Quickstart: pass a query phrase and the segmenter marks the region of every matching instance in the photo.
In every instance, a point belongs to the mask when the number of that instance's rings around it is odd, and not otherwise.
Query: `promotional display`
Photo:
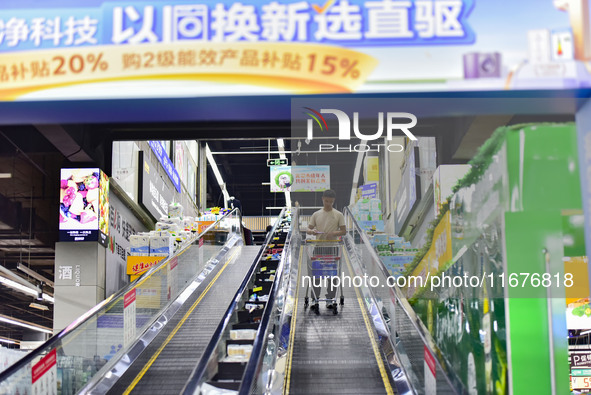
[[[374,183],[365,184],[360,187],[361,189],[361,198],[364,199],[378,198],[378,184],[374,182]]]
[[[573,124],[541,124],[499,128],[471,161],[472,168],[454,189],[448,211],[440,215],[430,241],[430,247],[412,272],[412,276],[431,277],[431,282],[421,289],[407,288],[413,307],[427,327],[464,391],[471,393],[544,393],[552,386],[549,375],[541,376],[531,369],[532,357],[538,366],[553,366],[557,393],[565,392],[568,387],[567,344],[567,327],[569,311],[584,320],[589,293],[588,276],[570,272],[575,263],[562,257],[580,256],[583,246],[580,185],[577,166],[576,131]],[[468,283],[432,286],[445,276],[456,279],[473,277],[479,279],[477,286]],[[552,189],[541,189],[548,178],[554,180]],[[434,266],[433,249],[436,257],[442,253],[446,256]],[[571,308],[566,309],[564,296],[570,303]],[[570,210],[580,214],[565,215]],[[532,348],[530,344],[547,345]],[[450,230],[441,233],[442,226]]]
[[[32,394],[39,394],[56,395],[58,390],[57,367],[57,354],[55,348],[45,356],[38,362],[32,366]]]
[[[270,192],[282,192],[291,191],[291,187],[294,182],[294,178],[292,174],[292,166],[270,166]]]
[[[89,169],[61,169],[60,194],[60,208],[59,227],[60,241],[105,241],[108,234],[109,202],[108,194],[109,190],[108,178],[99,168]],[[99,239],[99,230],[102,235]]]
[[[136,289],[133,289],[124,295],[123,323],[124,339],[124,346],[128,345],[135,339],[136,333]]]
[[[585,27],[589,25],[588,0],[558,2],[533,0],[488,2],[480,0],[421,1],[401,2],[390,0],[336,0],[318,4],[306,1],[227,2],[174,0],[164,3],[154,1],[114,2],[94,0],[75,6],[64,0],[45,5],[7,0],[0,5],[0,21],[7,31],[0,42],[0,99],[17,100],[104,97],[181,97],[201,95],[214,89],[219,95],[406,91],[535,89],[588,87],[591,77],[585,64],[591,56],[590,37]],[[508,29],[488,21],[500,19]],[[168,89],[157,89],[165,79]],[[523,18],[535,11],[536,18]]]
[[[291,192],[320,192],[330,188],[330,166],[291,166],[291,169],[293,177],[293,184],[291,187]]]

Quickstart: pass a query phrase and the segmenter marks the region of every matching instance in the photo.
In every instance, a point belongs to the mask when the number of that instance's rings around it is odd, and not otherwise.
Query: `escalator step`
[[[240,387],[241,381],[213,381],[213,380],[206,383],[210,385],[218,388],[230,390],[238,391]]]
[[[247,363],[245,362],[218,362],[218,374],[213,379],[220,380],[241,380]]]

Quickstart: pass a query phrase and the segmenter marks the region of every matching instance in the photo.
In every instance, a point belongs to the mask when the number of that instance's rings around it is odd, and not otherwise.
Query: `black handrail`
[[[44,351],[53,348],[57,342],[79,327],[93,317],[95,313],[101,310],[104,306],[108,305],[111,301],[116,300],[126,294],[131,289],[135,287],[141,280],[150,276],[156,271],[166,264],[172,259],[182,253],[187,248],[191,246],[189,244],[185,249],[181,250],[165,259],[155,266],[150,269],[135,281],[127,285],[101,302],[78,318],[71,324],[49,339],[43,344],[0,373],[0,383],[8,379],[14,374],[31,362]],[[238,209],[234,209],[227,213],[221,218],[212,224],[194,238],[198,239],[215,227],[218,223],[234,213]]]
[[[401,295],[402,293],[398,287],[395,285],[391,288],[395,289],[393,293],[398,303],[408,318],[412,323],[419,335],[424,345],[434,357],[435,361],[443,373],[450,372],[445,361],[442,363],[439,359],[443,355],[429,334],[424,331],[420,326],[418,322],[420,321],[408,303],[406,299]],[[361,229],[348,206],[344,210],[351,219],[355,229],[359,234],[365,245],[370,246],[371,244],[365,231]],[[378,263],[378,267],[387,278],[391,275],[377,254],[374,248],[369,248],[370,254],[373,260]],[[451,389],[457,394],[459,393],[446,373],[444,377]]]
[[[217,347],[223,333],[229,322],[236,307],[240,301],[243,293],[244,293],[262,255],[274,234],[284,215],[286,208],[283,208],[278,217],[272,229],[269,231],[261,248],[257,254],[248,272],[245,276],[232,301],[225,312],[224,317],[220,322],[202,355],[199,362],[192,372],[181,392],[183,395],[194,394],[197,389],[199,384],[205,373],[210,359]]]
[[[269,322],[271,318],[271,314],[274,306],[279,285],[283,276],[285,261],[289,255],[289,251],[291,242],[291,234],[293,229],[293,225],[287,234],[282,256],[276,272],[277,274],[269,294],[269,298],[259,325],[258,331],[254,341],[251,356],[244,371],[243,378],[239,392],[239,395],[248,395],[250,391],[255,374],[260,362],[263,346],[267,337],[269,328]]]

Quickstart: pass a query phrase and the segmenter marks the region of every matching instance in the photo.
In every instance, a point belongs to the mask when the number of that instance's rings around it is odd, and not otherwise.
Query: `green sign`
[[[267,165],[268,167],[275,166],[284,166],[288,165],[288,161],[287,158],[277,158],[275,159],[267,159]]]

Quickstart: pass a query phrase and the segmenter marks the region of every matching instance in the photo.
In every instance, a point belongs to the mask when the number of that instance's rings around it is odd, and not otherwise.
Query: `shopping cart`
[[[320,281],[328,285],[332,283],[330,277],[338,276],[341,271],[342,242],[337,240],[305,240],[306,245],[308,274],[317,285]],[[319,306],[318,302],[325,302],[332,307],[333,314],[338,314],[337,300],[336,298],[337,290],[333,290],[335,298],[320,298],[316,295],[314,287],[312,287],[312,296],[315,303],[309,308],[319,315]],[[309,295],[310,281],[306,286],[306,290],[304,304],[304,308],[309,307]],[[340,306],[344,305],[344,300],[342,282],[339,282],[340,296]]]

